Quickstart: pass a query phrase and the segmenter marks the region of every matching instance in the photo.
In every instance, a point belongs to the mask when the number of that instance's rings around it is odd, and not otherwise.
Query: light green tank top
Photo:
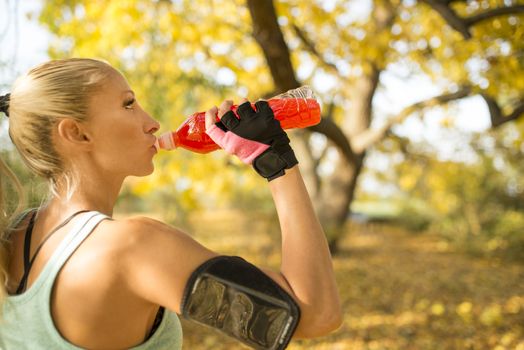
[[[28,290],[19,295],[8,296],[2,306],[3,310],[0,321],[0,350],[59,350],[82,349],[65,340],[55,327],[52,318],[50,309],[51,293],[56,277],[64,264],[86,238],[100,222],[109,217],[97,212],[88,212],[80,216],[75,225],[67,234],[57,248],[37,278]],[[182,349],[182,328],[177,314],[166,309],[161,322],[154,334],[148,340],[132,349],[137,350],[156,349]]]

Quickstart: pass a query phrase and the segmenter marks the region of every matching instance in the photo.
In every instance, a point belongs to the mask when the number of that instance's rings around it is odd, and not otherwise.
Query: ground
[[[380,225],[349,225],[338,255],[333,258],[344,312],[344,324],[333,334],[319,339],[293,341],[287,349],[293,350],[306,349],[346,350],[369,349],[491,349],[497,350],[512,349],[524,350],[524,266],[466,256],[457,252],[433,235],[415,235],[396,228]],[[270,217],[262,215],[243,216],[236,212],[222,212],[195,215],[190,219],[188,229],[198,241],[222,253],[240,255],[256,264],[278,267],[278,228]],[[233,340],[191,322],[184,321],[184,349],[247,349]]]

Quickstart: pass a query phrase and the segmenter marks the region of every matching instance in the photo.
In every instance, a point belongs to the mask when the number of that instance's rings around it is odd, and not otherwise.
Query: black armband
[[[186,318],[214,328],[256,349],[265,349],[278,350],[286,348],[298,324],[300,316],[300,309],[291,296],[274,281],[255,266],[239,257],[229,256],[218,256],[207,261],[198,267],[191,275],[185,288],[181,306],[182,313]]]

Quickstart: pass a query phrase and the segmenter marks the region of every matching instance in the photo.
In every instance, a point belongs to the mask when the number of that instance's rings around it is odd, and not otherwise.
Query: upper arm
[[[158,221],[146,218],[134,218],[121,221],[119,225],[124,237],[119,250],[119,266],[128,288],[138,296],[155,304],[164,306],[173,311],[180,313],[180,305],[184,289],[190,275],[201,264],[218,254],[206,248],[183,232]]]
[[[120,240],[118,258],[119,270],[128,289],[141,298],[157,305],[161,305],[180,314],[181,310],[181,303],[186,285],[191,275],[200,265],[219,254],[206,248],[184,232],[156,220],[145,218],[132,218],[119,222]],[[298,299],[284,276],[279,272],[264,268],[260,268],[263,272],[284,289],[297,303],[302,311],[308,310],[308,306]],[[314,323],[308,312],[303,312],[295,335],[299,337],[308,336],[308,325]],[[310,315],[314,318],[314,314]]]

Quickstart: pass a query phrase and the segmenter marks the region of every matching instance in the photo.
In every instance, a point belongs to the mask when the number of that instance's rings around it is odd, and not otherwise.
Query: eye
[[[124,108],[128,109],[132,109],[135,102],[136,101],[135,98],[130,98],[132,99],[125,100],[124,103]]]

